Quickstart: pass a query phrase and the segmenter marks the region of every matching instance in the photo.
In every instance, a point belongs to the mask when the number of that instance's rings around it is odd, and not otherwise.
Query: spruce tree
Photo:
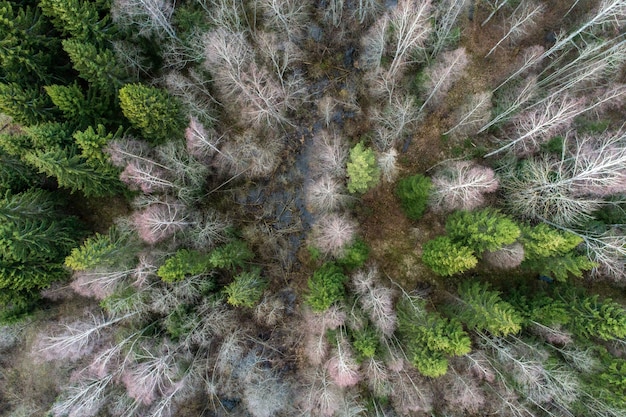
[[[454,241],[471,248],[477,253],[485,251],[495,251],[500,249],[505,245],[513,243],[519,237],[521,232],[519,227],[507,216],[500,213],[494,209],[489,208],[470,212],[466,211],[457,211],[448,217],[446,223],[446,230],[449,237]]]
[[[73,39],[67,39],[62,42],[63,48],[70,57],[73,67],[79,74],[79,76],[101,91],[106,93],[113,94],[122,86],[127,77],[121,66],[117,63],[113,52],[109,49],[99,48],[94,44]]]
[[[347,164],[347,168],[348,181],[347,188],[350,193],[364,193],[370,188],[379,183],[381,171],[377,164],[376,157],[372,149],[364,147],[363,143],[358,143],[350,150],[349,157]]]
[[[116,132],[108,132],[104,125],[99,124],[95,129],[91,126],[84,130],[74,132],[73,137],[76,143],[81,150],[80,154],[88,163],[95,167],[102,166],[109,166],[110,164],[108,155],[104,153],[104,150],[109,143],[121,136],[122,131],[122,127],[118,128]]]
[[[54,107],[49,97],[35,86],[22,86],[14,82],[6,83],[0,82],[0,111],[12,117],[16,123],[24,125],[33,125],[54,119]]]
[[[453,242],[448,236],[441,236],[425,243],[423,247],[422,262],[437,274],[444,276],[449,276],[472,269],[476,266],[478,261],[470,248]]]
[[[172,257],[168,258],[164,264],[158,269],[157,274],[163,281],[170,283],[183,280],[187,277],[201,275],[210,272],[211,263],[208,256],[196,251],[184,249],[179,249]]]
[[[176,99],[163,90],[140,84],[126,84],[119,92],[120,104],[124,115],[134,127],[141,131],[145,139],[156,142],[162,142],[168,139],[183,138],[184,123],[180,105]]]
[[[107,13],[104,18],[100,18],[100,11],[96,2],[85,0],[39,0],[39,6],[45,15],[49,17],[56,29],[63,34],[68,34],[72,37],[80,41],[101,43],[105,40],[111,31],[109,15]]]
[[[307,304],[316,312],[322,312],[326,310],[333,304],[341,300],[345,297],[345,289],[344,284],[348,279],[343,273],[340,267],[333,263],[326,263],[316,270],[313,275],[308,281],[309,294],[306,299]]]
[[[39,172],[50,177],[56,178],[57,182],[60,187],[67,188],[73,192],[80,191],[87,197],[96,197],[113,195],[122,191],[124,187],[116,175],[116,171],[100,169],[95,168],[78,155],[73,155],[67,151],[62,149],[45,152],[31,152],[24,156],[25,161],[37,168]]]
[[[521,315],[507,302],[502,300],[498,291],[490,290],[488,283],[470,282],[465,282],[458,288],[460,299],[459,305],[454,308],[455,316],[465,324],[469,329],[481,331],[487,331],[493,335],[499,337],[517,333],[521,330],[521,326],[523,319]]]
[[[82,90],[76,82],[67,86],[57,85],[45,86],[44,89],[52,101],[62,112],[66,120],[72,123],[75,127],[83,129],[91,125],[97,125],[106,122],[113,117],[111,109],[115,106],[111,101],[109,96],[95,93],[96,89],[90,88],[85,96]]]
[[[251,308],[257,304],[268,284],[266,280],[261,276],[259,269],[254,269],[256,270],[243,272],[237,275],[231,283],[224,288],[224,292],[227,297],[227,302],[231,305],[237,307],[241,306]]]
[[[396,190],[396,194],[400,200],[403,210],[407,217],[412,220],[417,220],[422,217],[426,209],[429,198],[432,183],[430,179],[420,174],[417,174],[400,180],[397,185]]]

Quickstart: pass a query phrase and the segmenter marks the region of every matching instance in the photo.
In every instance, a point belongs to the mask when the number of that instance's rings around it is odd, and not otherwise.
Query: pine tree
[[[62,43],[64,49],[70,57],[73,67],[79,74],[79,76],[101,91],[107,93],[114,94],[123,84],[127,77],[120,65],[116,62],[114,54],[111,50],[99,48],[94,44],[73,39],[65,39]]]
[[[378,183],[380,179],[380,169],[378,168],[375,155],[372,149],[366,148],[362,143],[358,143],[350,150],[349,159],[347,163],[347,169],[348,181],[347,188],[350,193],[363,193]]]
[[[115,171],[111,170],[107,171],[94,168],[78,155],[73,155],[64,150],[60,149],[46,152],[31,152],[24,156],[25,161],[37,168],[39,172],[48,176],[55,178],[61,187],[70,189],[72,192],[79,191],[83,193],[86,197],[103,196],[108,196],[113,195],[121,191],[123,187],[116,175]]]
[[[602,299],[597,294],[590,296],[574,289],[569,289],[558,294],[568,306],[569,312],[571,319],[567,326],[577,335],[583,338],[587,339],[592,337],[607,341],[608,340],[623,339],[626,335],[626,309],[621,305],[611,300],[610,298]]]
[[[453,242],[448,236],[442,236],[426,242],[423,246],[423,250],[422,261],[438,275],[449,276],[474,268],[478,261],[470,248]]]
[[[521,234],[520,228],[507,216],[500,213],[496,210],[488,208],[478,211],[469,212],[467,211],[458,211],[449,216],[446,222],[446,230],[450,239],[469,247],[478,253],[485,251],[495,251],[508,244],[512,244]]]
[[[95,167],[102,166],[109,166],[110,164],[108,155],[104,153],[104,150],[109,143],[119,138],[123,130],[121,126],[117,131],[107,133],[105,126],[98,124],[96,128],[90,127],[83,131],[76,131],[73,135],[75,142],[79,147],[81,151],[81,156],[90,164]]]
[[[501,337],[511,334],[517,333],[521,330],[521,326],[523,319],[521,315],[514,309],[512,305],[502,300],[498,291],[490,290],[488,283],[470,282],[464,282],[459,288],[460,303],[455,309],[455,316],[459,318],[469,329],[481,331],[485,330],[495,336]]]
[[[258,269],[254,269],[256,270],[243,272],[237,275],[231,283],[224,288],[224,292],[227,297],[227,302],[235,307],[242,306],[250,308],[254,307],[258,302],[268,284],[266,280],[262,278]]]
[[[407,217],[412,220],[417,220],[422,217],[423,214],[426,209],[429,198],[432,183],[430,179],[420,174],[401,179],[398,183],[396,189],[396,194],[400,200],[403,209]]]
[[[85,240],[80,247],[76,247],[72,249],[70,255],[66,257],[64,262],[65,266],[75,271],[82,271],[95,268],[112,266],[123,262],[134,256],[134,251],[132,250],[133,242],[128,234],[121,232],[115,227],[111,227],[106,235],[97,233]]]

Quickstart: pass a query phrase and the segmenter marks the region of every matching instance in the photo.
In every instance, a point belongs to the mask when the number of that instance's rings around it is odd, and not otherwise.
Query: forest
[[[626,417],[626,0],[74,0],[0,0],[0,417],[483,417]]]

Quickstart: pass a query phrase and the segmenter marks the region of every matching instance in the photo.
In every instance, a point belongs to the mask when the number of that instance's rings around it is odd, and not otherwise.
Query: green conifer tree
[[[508,302],[502,300],[498,291],[490,290],[488,283],[470,282],[463,282],[459,288],[460,304],[454,308],[456,315],[469,329],[481,331],[487,331],[493,335],[499,337],[517,333],[521,330],[523,318]]]
[[[90,88],[86,96],[76,82],[75,83],[66,86],[58,85],[45,86],[44,89],[54,104],[61,110],[66,120],[70,122],[77,128],[85,128],[91,125],[96,125],[107,122],[112,116],[112,109],[114,105],[106,95],[98,95],[94,93],[95,89]]]
[[[99,124],[95,129],[91,126],[82,131],[76,131],[73,135],[75,142],[79,147],[81,151],[81,156],[90,164],[95,167],[102,166],[110,166],[108,155],[103,152],[107,144],[121,136],[123,130],[121,126],[116,132],[108,132],[104,125]]]
[[[513,243],[520,236],[521,232],[520,228],[507,216],[500,213],[494,209],[488,208],[477,211],[459,211],[455,212],[448,217],[446,221],[446,230],[449,236],[452,240],[470,248],[477,253],[485,251],[495,251],[500,249],[505,245]]]
[[[334,303],[341,300],[345,297],[345,289],[344,284],[347,280],[340,267],[333,263],[326,263],[316,270],[313,275],[308,281],[309,293],[306,299],[307,304],[315,311],[322,312],[328,309]]]
[[[214,267],[233,271],[239,268],[243,268],[247,262],[254,258],[254,253],[250,250],[245,242],[240,240],[235,240],[235,241],[225,244],[214,249],[209,255],[210,264]]]
[[[566,281],[569,275],[581,277],[585,271],[593,269],[596,264],[583,255],[578,255],[575,251],[576,247],[582,242],[581,238],[571,233],[555,229],[542,223],[534,227],[526,226],[522,227],[522,234],[521,241],[524,245],[525,257],[522,267],[556,279],[560,281]]]
[[[197,251],[183,249],[179,249],[174,256],[168,258],[164,264],[158,269],[157,274],[163,281],[171,283],[182,280],[188,277],[200,275],[208,273],[212,265],[208,256]]]
[[[422,262],[439,275],[449,276],[466,271],[476,266],[478,261],[470,248],[453,242],[448,236],[440,236],[425,243],[423,247]]]
[[[372,149],[364,147],[363,143],[358,143],[350,150],[349,159],[347,163],[347,169],[348,181],[347,188],[350,193],[364,193],[370,188],[379,183],[381,171],[377,164],[376,157]]]
[[[41,92],[38,87],[28,86],[23,87],[16,83],[12,82],[10,83],[0,83],[0,111],[12,117],[16,123],[26,126],[53,120],[54,116],[54,107],[49,97]]]
[[[578,290],[572,288],[558,293],[558,294],[568,306],[571,319],[567,326],[577,335],[585,339],[593,337],[608,341],[609,340],[623,339],[626,335],[626,311],[620,304],[613,301],[609,298],[604,299],[600,299],[599,295],[587,295]]]
[[[73,155],[62,149],[45,152],[30,152],[23,157],[25,161],[36,168],[41,173],[57,179],[58,186],[69,189],[73,192],[80,191],[87,197],[109,196],[121,192],[124,188],[115,171],[111,170],[103,170],[93,167],[85,160],[78,155]]]
[[[177,100],[169,95],[166,91],[156,88],[139,84],[126,84],[119,92],[120,104],[124,115],[135,128],[139,129],[147,140],[161,142],[168,139],[181,138],[183,134],[184,122],[180,106]]]
[[[57,30],[63,34],[68,34],[80,41],[101,43],[105,40],[111,31],[109,15],[107,13],[104,18],[100,17],[100,11],[96,2],[85,0],[39,0],[39,6],[44,14],[49,18]]]
[[[417,220],[422,217],[426,209],[430,193],[432,187],[432,183],[430,179],[420,174],[417,174],[400,180],[397,185],[396,190],[396,194],[400,200],[404,212],[409,219],[413,220]]]
[[[79,76],[101,91],[106,93],[115,94],[118,89],[122,86],[127,77],[122,67],[117,63],[113,52],[108,49],[99,48],[94,44],[73,39],[67,39],[62,41],[63,48],[70,57],[73,67],[79,74]]]
[[[254,307],[258,302],[268,284],[266,280],[261,275],[259,269],[254,269],[256,270],[243,272],[237,275],[231,283],[224,288],[224,292],[227,297],[227,302],[236,307],[242,306],[250,308]]]
[[[121,232],[115,227],[111,227],[106,235],[97,233],[85,240],[80,247],[76,247],[72,249],[70,255],[67,256],[64,261],[65,266],[73,270],[78,271],[86,270],[101,267],[106,267],[119,264],[123,264],[135,255],[133,248],[133,240],[128,233]]]

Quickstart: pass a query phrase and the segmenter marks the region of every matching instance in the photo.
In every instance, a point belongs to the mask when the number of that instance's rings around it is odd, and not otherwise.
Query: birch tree
[[[427,95],[418,111],[419,113],[428,106],[431,108],[439,106],[454,83],[464,74],[465,68],[469,62],[465,48],[462,47],[455,50],[447,52],[441,54],[436,62],[425,70],[425,81],[422,87]]]
[[[501,44],[507,40],[511,43],[515,43],[530,32],[534,28],[537,23],[537,19],[543,15],[545,8],[542,4],[538,4],[534,3],[530,0],[525,0],[520,3],[513,12],[509,20],[509,27],[506,32],[490,50],[485,56],[485,58],[491,55]]]

